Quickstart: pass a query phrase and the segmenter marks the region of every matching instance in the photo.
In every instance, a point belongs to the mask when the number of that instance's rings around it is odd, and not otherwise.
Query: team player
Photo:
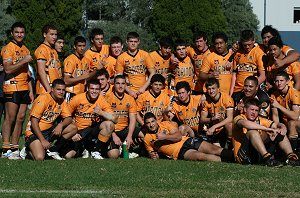
[[[69,55],[64,61],[64,80],[67,86],[66,91],[66,101],[68,102],[73,96],[84,92],[85,90],[85,84],[86,80],[90,78],[94,75],[95,75],[96,71],[92,72],[89,72],[89,64],[87,60],[84,56],[85,51],[86,47],[86,39],[81,36],[77,36],[74,41],[74,50],[73,54]]]
[[[62,160],[58,153],[65,143],[76,133],[77,129],[72,123],[72,119],[71,114],[64,99],[65,89],[66,87],[64,81],[61,79],[55,79],[52,84],[51,92],[43,94],[36,98],[34,102],[29,116],[25,134],[26,140],[26,145],[29,149],[34,160],[44,160],[45,156],[45,149],[48,156],[58,160]],[[51,143],[56,139],[58,139],[54,146],[51,147]],[[59,122],[58,119],[61,115],[63,121]]]
[[[167,93],[162,91],[165,85],[165,78],[160,74],[154,74],[151,79],[150,85],[150,89],[144,93],[140,95],[136,101],[138,114],[137,115],[137,120],[140,125],[143,126],[144,124],[143,116],[144,116],[146,112],[152,112],[156,117],[159,122],[163,120],[163,116],[166,112],[168,108],[170,105],[170,98]]]
[[[135,32],[129,32],[127,35],[127,43],[128,47],[127,51],[121,54],[117,59],[116,70],[116,74],[126,74],[128,77],[129,83],[126,89],[127,93],[135,98],[139,95],[145,92],[150,84],[150,79],[156,72],[154,63],[152,59],[148,53],[138,48],[140,41],[139,34]],[[147,81],[147,71],[149,75]]]
[[[54,45],[54,47],[57,52],[59,57],[61,56],[59,55],[63,55],[62,52],[63,52],[63,48],[65,43],[64,42],[64,38],[63,34],[59,33],[57,35],[57,39]],[[60,76],[62,76],[62,72],[63,68],[60,62],[59,61],[58,66]]]
[[[259,86],[265,79],[265,70],[263,64],[263,58],[264,54],[263,50],[260,45],[255,44],[254,33],[250,30],[243,30],[241,33],[241,41],[242,48],[235,54],[233,64],[232,82],[231,83],[230,94],[234,99],[236,94],[243,90],[243,84],[245,79],[249,76],[255,76],[258,78]]]
[[[100,85],[98,80],[93,79],[87,82],[87,89],[86,93],[82,93],[77,95],[73,97],[69,103],[69,109],[73,116],[74,122],[78,130],[77,134],[72,137],[72,139],[75,143],[70,147],[72,151],[66,153],[66,157],[70,158],[81,154],[84,148],[91,153],[91,157],[94,159],[103,159],[104,150],[107,146],[107,142],[108,142],[114,129],[114,123],[117,123],[117,116],[113,112],[110,105],[106,101],[104,97],[100,95]],[[97,139],[95,146],[92,142],[93,139]]]
[[[103,68],[99,70],[96,73],[96,79],[99,80],[100,86],[100,95],[105,96],[108,92],[112,92],[112,90],[113,86],[110,84],[110,80],[108,71],[105,69]]]
[[[57,30],[55,26],[51,25],[45,25],[42,29],[42,33],[44,38],[44,42],[35,50],[35,55],[37,62],[37,73],[38,75],[36,87],[36,91],[37,95],[39,95],[46,92],[50,92],[51,90],[51,85],[54,80],[58,78],[61,78],[59,71],[60,61],[58,57],[57,51],[55,50],[54,45],[57,39]]]
[[[4,121],[2,127],[2,138],[3,142],[2,147],[2,157],[7,157],[10,159],[19,159],[19,140],[22,129],[22,126],[26,115],[27,105],[31,103],[34,99],[33,95],[32,86],[29,80],[28,73],[28,63],[33,60],[29,51],[23,43],[25,36],[25,25],[19,22],[17,22],[12,25],[11,30],[12,41],[2,48],[1,54],[3,59],[3,64],[5,73],[3,85],[3,89],[5,104],[5,116]]]
[[[259,101],[254,98],[249,98],[245,103],[244,112],[246,113],[236,116],[234,119],[233,140],[234,146],[234,155],[237,162],[243,164],[252,164],[261,163],[259,159],[262,157],[262,164],[269,166],[280,166],[281,163],[273,159],[271,154],[266,150],[265,143],[269,141],[275,142],[279,147],[287,156],[287,164],[294,166],[299,166],[300,162],[297,155],[293,151],[286,135],[286,127],[281,123],[277,123],[267,119],[258,116],[259,110]]]
[[[202,81],[206,81],[209,78],[214,77],[218,79],[220,84],[220,91],[224,93],[229,94],[230,90],[232,74],[232,68],[225,66],[232,54],[231,50],[230,53],[227,48],[227,44],[228,38],[226,34],[222,32],[218,32],[213,35],[212,40],[213,43],[215,47],[215,51],[210,54],[205,58],[204,58],[200,72],[200,76],[199,76]]]
[[[226,142],[228,143],[228,146],[231,146],[232,128],[233,115],[234,103],[232,98],[226,93],[220,92],[220,88],[219,81],[215,78],[209,78],[205,84],[207,91],[208,97],[204,103],[200,118],[200,123],[208,125],[206,133],[212,143],[216,143],[223,147],[224,147]]]
[[[203,61],[211,52],[208,45],[208,40],[207,35],[205,32],[201,31],[194,33],[193,37],[194,45],[195,46],[187,47],[187,55],[192,59],[194,67],[195,74],[194,79],[195,84],[193,92],[197,94],[203,93],[204,81],[200,79],[199,80],[200,71],[202,67]]]
[[[119,119],[115,125],[114,133],[113,131],[108,153],[108,157],[113,158],[118,158],[120,154],[120,150],[119,149],[123,142],[126,143],[126,149],[129,150],[130,146],[134,143],[140,142],[140,138],[142,138],[145,136],[143,134],[136,125],[136,121],[137,109],[136,104],[134,98],[125,93],[126,80],[124,75],[119,75],[115,76],[113,92],[110,92],[106,97],[107,102],[109,103],[112,109]],[[134,156],[131,153],[130,156]]]
[[[182,136],[177,127],[166,121],[158,123],[154,114],[149,112],[144,115],[144,120],[147,131],[144,140],[145,147],[148,152],[151,159],[159,159],[159,153],[161,153],[172,159],[177,160],[187,160],[210,161],[231,161],[233,158],[233,154],[231,150],[224,149],[207,142],[200,138],[195,138]]]
[[[277,123],[280,122],[285,124],[288,128],[288,136],[294,151],[297,150],[297,142],[298,136],[297,129],[300,125],[299,117],[300,115],[300,111],[299,107],[300,103],[300,93],[295,89],[291,86],[289,86],[289,77],[287,73],[283,71],[279,71],[275,76],[275,83],[276,91],[271,95],[272,115],[273,121]]]
[[[107,45],[103,44],[104,38],[104,34],[103,30],[98,28],[95,28],[91,30],[89,37],[92,47],[86,51],[84,56],[86,57],[89,62],[89,67],[91,71],[93,71],[97,69],[100,69],[104,67],[105,63],[104,59],[108,57],[109,53],[109,45]]]

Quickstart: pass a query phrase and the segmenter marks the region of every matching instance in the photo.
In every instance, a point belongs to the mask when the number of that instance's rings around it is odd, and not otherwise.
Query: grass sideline
[[[138,158],[136,159],[127,160],[121,159],[117,160],[107,159],[103,160],[81,159],[72,159],[64,161],[47,160],[41,162],[28,160],[20,161],[15,161],[4,159],[0,159],[0,165],[1,169],[0,178],[0,193],[1,197],[98,197],[300,197],[300,169],[291,167],[274,168],[258,166],[244,166],[236,164],[184,161],[162,160],[152,160],[145,158]]]

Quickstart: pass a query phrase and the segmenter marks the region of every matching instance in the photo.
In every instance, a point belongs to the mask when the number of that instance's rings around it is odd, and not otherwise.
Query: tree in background
[[[0,11],[0,46],[7,44],[4,42],[8,40],[8,36],[10,32],[10,28],[13,23],[14,23],[16,19],[15,18],[12,14],[11,12],[12,12],[10,5],[10,1],[8,0],[1,0],[0,3],[1,4]]]
[[[228,27],[228,31],[227,31],[229,39],[229,44],[233,43],[234,41],[238,41],[240,37],[240,33],[242,30],[249,29],[253,31],[253,32],[257,32],[259,22],[256,15],[253,13],[253,9],[249,0],[222,0],[223,10],[224,8],[224,13],[227,19]]]

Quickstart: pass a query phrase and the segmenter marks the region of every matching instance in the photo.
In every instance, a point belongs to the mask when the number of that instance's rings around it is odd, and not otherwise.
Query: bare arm
[[[236,72],[232,72],[232,77],[230,90],[230,94],[229,94],[231,97],[234,91],[235,84],[236,80],[236,77],[237,73]]]
[[[46,65],[46,61],[44,60],[37,60],[37,68],[38,74],[41,80],[41,83],[47,92],[50,92],[51,90],[50,84],[47,78],[46,72],[45,69]]]
[[[148,68],[149,76],[145,84],[141,87],[139,89],[137,92],[138,95],[144,93],[146,89],[147,89],[150,84],[150,83],[152,76],[156,73],[156,69],[154,68],[150,68],[149,70]]]
[[[37,136],[41,143],[44,149],[49,149],[51,145],[45,138],[42,133],[39,127],[39,119],[34,117],[31,117],[30,122],[31,120],[31,124],[32,132]]]
[[[135,113],[129,113],[129,121],[128,134],[126,138],[127,146],[126,146],[128,150],[133,141],[132,140],[133,133],[135,129],[136,124],[136,120],[137,116]]]
[[[258,80],[259,85],[265,81],[266,77],[265,75],[265,71],[263,70],[258,70],[259,75]]]
[[[138,123],[142,126],[144,125],[144,122],[140,112],[137,112],[137,118],[136,119]]]
[[[240,119],[239,121],[238,119],[237,125],[241,128],[245,128],[251,130],[260,130],[269,131],[273,132],[273,129],[262,126],[254,122],[248,120]]]
[[[94,110],[94,114],[95,113],[102,117],[106,120],[114,122],[116,124],[118,120],[118,119],[117,115],[113,112],[106,112],[104,111],[97,105]]]
[[[32,59],[32,58],[30,54],[29,54],[27,55],[23,58],[23,59],[18,62],[14,64],[13,64],[11,60],[5,60],[4,58],[3,63],[3,64],[5,72],[5,73],[10,74],[15,73],[22,69],[24,67],[28,67],[28,63],[33,60]]]
[[[278,103],[278,101],[273,98],[270,98],[271,104],[273,107],[278,109],[279,110],[289,118],[293,120],[298,120],[300,111],[298,105],[294,105],[292,106],[292,110],[290,110],[284,107]]]

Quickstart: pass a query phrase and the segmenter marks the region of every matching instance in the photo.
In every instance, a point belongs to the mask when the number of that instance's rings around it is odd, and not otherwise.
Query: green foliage
[[[229,39],[229,44],[230,44],[235,41],[239,40],[241,31],[246,29],[250,29],[256,33],[258,29],[258,26],[259,22],[256,15],[253,12],[252,7],[249,1],[250,0],[222,0],[223,7],[225,16],[226,16],[228,24],[228,31],[227,31]]]
[[[203,0],[199,1],[193,0],[194,1],[186,0],[158,0],[160,1],[155,1],[153,11],[153,16],[152,31],[155,32],[157,37],[168,36],[175,38],[181,38],[187,41],[192,42],[192,37],[193,31],[199,30],[207,32],[209,35],[214,32],[219,31],[227,31],[227,22],[222,10],[222,6],[220,0]]]
[[[46,0],[42,1],[36,0],[13,0],[12,3],[13,13],[17,19],[23,22],[26,26],[27,30],[26,32],[27,34],[25,42],[27,47],[33,52],[37,47],[43,40],[42,33],[41,31],[43,26],[50,23],[56,26],[60,32],[64,35],[66,40],[77,35],[82,26],[82,6],[83,0]]]
[[[1,4],[0,11],[0,46],[5,45],[5,41],[7,40],[7,36],[8,36],[10,32],[10,28],[11,26],[15,21],[16,20],[14,16],[11,14],[10,9],[11,9],[9,5],[10,1],[8,0],[1,0],[0,3]]]

